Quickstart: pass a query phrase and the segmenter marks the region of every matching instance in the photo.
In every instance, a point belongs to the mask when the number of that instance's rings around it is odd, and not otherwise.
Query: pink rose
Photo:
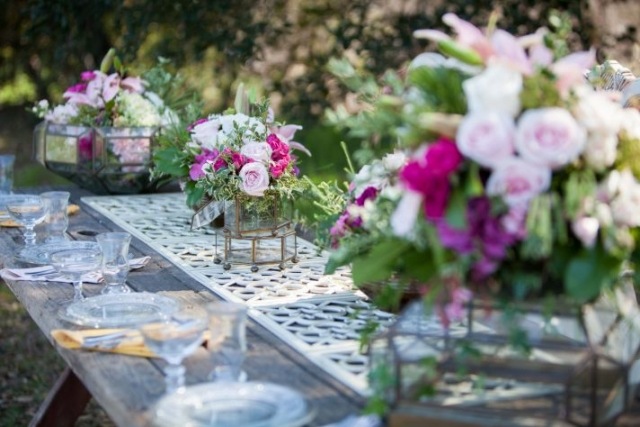
[[[241,189],[247,194],[253,196],[264,196],[264,192],[269,186],[269,173],[265,165],[259,162],[251,162],[244,165],[240,171],[239,175],[241,179]]]
[[[491,196],[502,196],[505,202],[510,206],[514,206],[523,203],[527,203],[536,196],[549,188],[551,177],[551,169],[530,163],[517,157],[513,157],[504,161],[494,169],[487,182],[487,194]]]
[[[515,150],[514,146],[515,136],[515,125],[511,117],[503,113],[493,112],[478,112],[468,114],[463,120],[457,132],[456,141],[458,148],[462,154],[483,166],[492,168],[513,155]]]
[[[518,122],[516,133],[516,148],[521,157],[529,162],[553,169],[566,165],[577,158],[584,150],[586,143],[586,132],[576,121],[568,111],[562,108],[553,107],[529,110],[522,115]]]

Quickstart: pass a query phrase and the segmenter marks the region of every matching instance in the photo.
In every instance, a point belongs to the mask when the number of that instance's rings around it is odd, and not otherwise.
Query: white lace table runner
[[[81,200],[151,247],[199,282],[225,300],[245,303],[250,309],[248,315],[322,369],[360,394],[367,395],[368,357],[359,352],[359,333],[372,316],[383,325],[387,325],[394,319],[393,315],[373,308],[362,293],[354,290],[349,271],[345,268],[333,275],[323,275],[326,255],[319,254],[316,246],[298,237],[298,264],[288,263],[286,269],[281,271],[277,265],[265,265],[253,274],[249,265],[234,264],[229,271],[213,261],[216,250],[222,255],[222,247],[216,248],[215,232],[209,227],[191,230],[190,225],[193,212],[187,208],[183,193],[146,195],[85,197]],[[217,244],[224,244],[221,237]]]

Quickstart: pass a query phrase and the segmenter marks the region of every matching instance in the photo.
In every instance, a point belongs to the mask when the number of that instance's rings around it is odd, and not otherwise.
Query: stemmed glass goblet
[[[158,356],[168,362],[164,368],[166,392],[170,393],[184,389],[186,368],[182,364],[184,359],[195,351],[202,342],[207,324],[206,318],[194,313],[188,314],[178,313],[159,321],[141,325],[139,329],[146,345],[151,350]]]
[[[10,216],[17,222],[25,227],[24,236],[25,242],[25,246],[34,246],[36,242],[36,233],[34,230],[35,226],[44,220],[46,216],[46,208],[41,198],[36,195],[26,195],[21,197],[11,198],[6,202],[6,209]]]
[[[83,275],[90,272],[98,270],[100,268],[102,260],[102,253],[99,246],[94,247],[63,250],[52,253],[50,257],[52,264],[56,270],[60,273],[70,277],[73,281],[74,291],[73,302],[79,301],[84,299],[83,290]]]

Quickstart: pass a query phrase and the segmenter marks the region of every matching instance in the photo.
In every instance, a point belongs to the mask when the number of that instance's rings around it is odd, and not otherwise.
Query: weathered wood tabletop
[[[81,350],[69,350],[55,346],[58,352],[73,373],[118,426],[150,426],[153,405],[164,393],[164,380],[161,369],[164,362],[146,358]],[[258,324],[250,321],[247,327],[248,353],[243,368],[251,380],[272,382],[288,386],[300,392],[308,399],[316,414],[310,426],[322,425],[333,422],[360,411],[364,402],[361,396],[329,376]],[[134,238],[130,249],[134,257],[151,255],[151,262],[143,268],[130,273],[126,282],[135,290],[159,293],[179,300],[185,308],[200,307],[218,298],[210,291],[191,278],[148,246]],[[58,318],[59,303],[73,296],[72,284],[19,281],[5,281],[7,285],[27,310],[44,335],[54,344],[50,332],[54,329],[71,327]],[[92,194],[74,187],[65,189],[71,192],[71,202],[80,205],[80,212],[70,217],[68,233],[73,239],[93,241],[96,233],[118,229],[113,223],[81,202],[79,198]],[[0,228],[0,264],[3,268],[21,266],[12,254],[23,244],[19,228]],[[201,348],[184,362],[187,369],[187,384],[206,382],[212,366],[205,349]],[[85,295],[99,294],[100,285],[85,284]]]

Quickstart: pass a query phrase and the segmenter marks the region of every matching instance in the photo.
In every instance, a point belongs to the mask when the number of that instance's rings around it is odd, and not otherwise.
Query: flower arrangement
[[[48,100],[40,100],[31,110],[47,124],[46,133],[53,135],[66,135],[82,132],[77,141],[62,139],[56,142],[52,139],[45,150],[48,161],[74,162],[79,165],[92,165],[96,162],[102,162],[102,149],[121,173],[146,174],[151,159],[152,139],[159,130],[177,120],[177,115],[165,102],[163,97],[170,98],[171,85],[175,85],[178,80],[163,69],[164,61],[146,73],[149,79],[128,75],[115,53],[112,48],[103,60],[100,69],[81,72],[80,81],[67,88],[63,94],[64,102],[53,106]],[[133,182],[125,175],[122,182],[126,187]],[[69,175],[64,167],[60,173],[69,178],[73,178],[75,174]],[[149,85],[160,92],[163,96],[149,89]],[[106,144],[99,143],[100,138],[108,140]],[[116,69],[109,73],[112,66]],[[44,162],[50,168],[51,163]],[[103,164],[97,168],[104,168]]]
[[[635,161],[640,153],[640,111],[620,106],[618,93],[596,90],[584,76],[597,77],[594,52],[560,53],[558,37],[546,30],[520,38],[493,26],[483,30],[449,13],[442,20],[454,30],[456,37],[434,30],[418,30],[414,36],[435,42],[443,54],[423,53],[410,63],[404,84],[380,87],[377,98],[356,119],[349,117],[349,124],[364,127],[384,115],[386,123],[398,123],[391,130],[407,157],[396,154],[364,166],[344,195],[344,209],[331,229],[333,249],[326,270],[331,273],[340,265],[351,264],[356,285],[398,279],[403,283],[419,282],[425,298],[435,302],[445,323],[458,318],[473,293],[503,296],[511,301],[546,295],[563,296],[576,303],[590,302],[615,285],[622,272],[633,268],[640,259],[640,210],[640,169]]]
[[[153,91],[147,90],[149,82],[140,77],[128,75],[112,49],[102,62],[100,69],[81,72],[80,81],[67,88],[63,94],[64,103],[52,106],[48,100],[41,100],[31,109],[37,116],[52,123],[96,127],[155,127],[169,124],[175,119],[175,115],[165,104],[161,97]],[[112,63],[117,66],[114,72],[108,73]]]
[[[268,101],[249,103],[241,86],[238,92],[236,107],[221,114],[212,114],[194,121],[185,127],[178,127],[162,139],[162,147],[156,152],[154,174],[181,179],[187,198],[187,205],[197,207],[207,200],[220,201],[236,200],[253,202],[254,204],[267,203],[275,198],[291,199],[305,189],[305,182],[298,177],[297,157],[291,152],[295,148],[310,154],[303,145],[293,140],[294,134],[302,127],[297,125],[283,125],[276,123]]]

